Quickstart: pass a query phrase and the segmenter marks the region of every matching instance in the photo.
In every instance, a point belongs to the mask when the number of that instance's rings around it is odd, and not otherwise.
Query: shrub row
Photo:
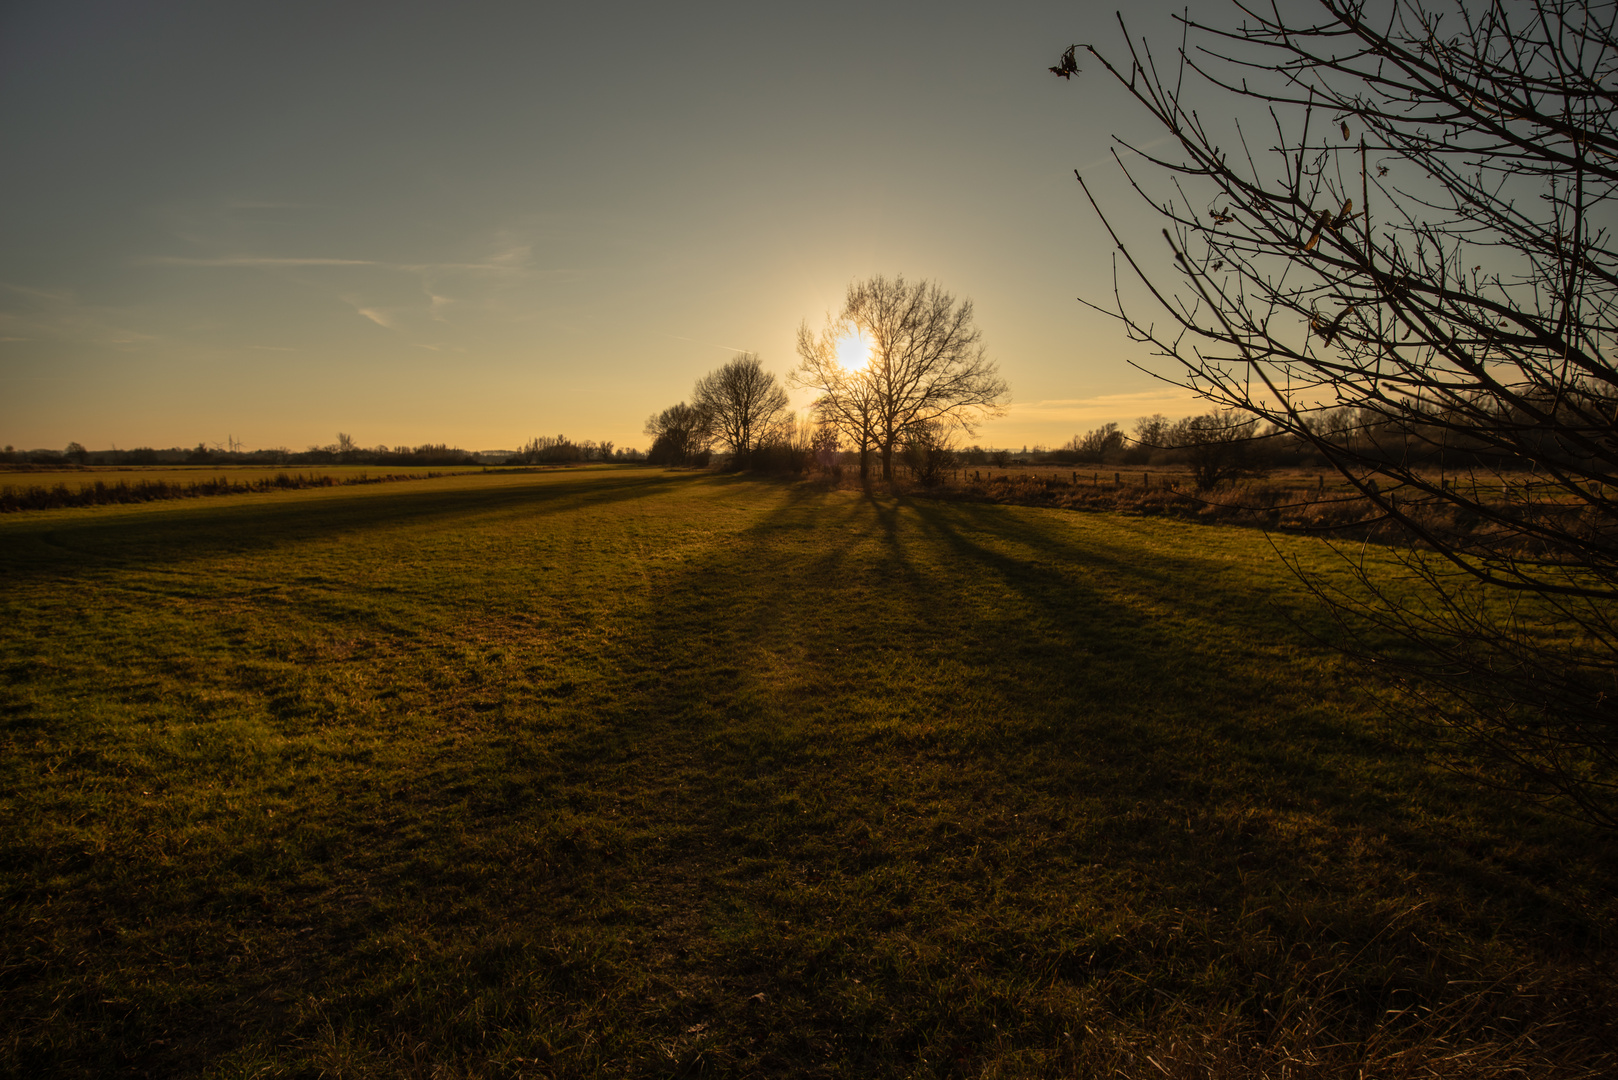
[[[184,483],[158,480],[81,483],[76,491],[61,482],[51,486],[0,487],[0,513],[140,502],[321,487],[341,486],[434,478],[441,473],[366,475],[339,478],[322,474],[290,474],[283,472],[273,477],[248,480],[216,477]]]

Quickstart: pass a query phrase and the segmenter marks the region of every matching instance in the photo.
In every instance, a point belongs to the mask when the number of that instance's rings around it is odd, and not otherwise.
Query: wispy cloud
[[[355,309],[360,315],[385,328],[393,329],[393,323],[390,315],[378,309],[366,307],[359,307]]]
[[[476,271],[508,274],[527,271],[525,267],[509,262],[494,260],[482,262],[433,262],[403,263],[378,260],[307,256],[292,256],[233,255],[229,256],[145,256],[136,260],[137,265],[187,267],[251,268],[370,267],[408,273],[429,273],[449,271]],[[574,272],[565,268],[549,272],[562,274]]]
[[[67,341],[126,349],[149,346],[161,340],[157,335],[132,328],[131,324],[147,321],[148,313],[137,307],[118,307],[88,303],[71,292],[56,292],[5,282],[0,283],[0,339],[6,341]]]
[[[403,271],[416,272],[431,272],[459,270],[511,273],[527,270],[523,267],[494,262],[471,263],[447,262],[443,263],[376,264]]]
[[[666,333],[663,336],[708,347],[736,353],[745,353],[751,350],[737,348],[699,340],[681,335]]]
[[[243,199],[231,201],[225,204],[228,209],[235,210],[301,209],[318,207],[322,204],[316,204],[290,201],[256,200]]]
[[[74,298],[68,294],[51,292],[39,289],[6,282],[0,282],[0,288],[39,300],[45,300],[63,303],[71,302]]]
[[[1053,399],[1014,403],[1008,407],[1008,419],[1028,421],[1069,421],[1118,420],[1156,412],[1185,412],[1197,399],[1194,393],[1177,386],[1135,392],[1079,398]]]
[[[137,260],[144,265],[225,267],[294,267],[317,266],[383,266],[388,265],[371,260],[364,260],[318,257],[275,257],[242,255],[219,257],[153,256]]]

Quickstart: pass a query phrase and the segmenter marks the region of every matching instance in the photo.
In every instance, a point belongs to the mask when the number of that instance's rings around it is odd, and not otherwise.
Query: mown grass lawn
[[[756,479],[629,470],[453,477],[401,485],[14,515],[0,522],[0,1068],[13,1075],[946,1076],[1196,1075],[1210,1061],[1238,1076],[1294,1056],[1346,1074],[1472,1052],[1455,1070],[1515,1062],[1538,1074],[1610,1066],[1615,865],[1610,840],[1435,772],[1381,717],[1373,687],[1308,636],[1330,632],[1259,532],[1122,516],[897,498]],[[1278,538],[1327,573],[1330,563],[1310,542]]]

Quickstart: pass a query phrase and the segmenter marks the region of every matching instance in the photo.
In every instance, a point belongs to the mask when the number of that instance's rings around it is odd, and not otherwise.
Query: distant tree
[[[902,450],[902,460],[916,479],[926,486],[933,486],[943,481],[947,472],[956,466],[957,456],[952,442],[950,430],[944,425],[936,422],[924,422],[912,426],[905,434]]]
[[[645,425],[644,433],[654,440],[646,457],[651,464],[674,465],[696,464],[705,460],[712,441],[710,420],[702,409],[682,402],[651,416]]]
[[[1234,410],[1223,410],[1186,418],[1172,425],[1167,432],[1168,445],[1183,450],[1194,480],[1198,490],[1209,491],[1230,480],[1263,473],[1263,467],[1254,451],[1257,423],[1256,419]]]
[[[1113,460],[1122,455],[1126,438],[1116,422],[1107,422],[1102,427],[1090,431],[1083,436],[1075,436],[1063,447],[1064,455],[1076,461],[1096,463]]]
[[[812,413],[800,417],[797,413],[789,412],[770,425],[766,434],[759,438],[749,456],[748,468],[762,472],[801,474],[809,471],[816,466],[815,441],[822,428],[813,418]]]
[[[838,465],[840,453],[840,434],[836,425],[825,423],[817,423],[811,441],[811,450],[816,468],[822,471],[830,471]]]
[[[81,465],[85,464],[88,456],[88,452],[84,446],[76,441],[72,441],[67,446],[64,453],[67,458]]]
[[[1153,449],[1162,448],[1169,445],[1168,441],[1171,423],[1161,412],[1150,416],[1138,418],[1134,427],[1133,441],[1138,445]]]
[[[693,390],[692,403],[707,418],[709,430],[729,451],[733,468],[746,468],[751,451],[771,433],[772,426],[788,408],[788,395],[777,383],[775,375],[764,371],[759,357],[752,353],[742,353],[698,381]]]
[[[563,434],[555,437],[534,437],[522,446],[511,461],[522,464],[560,464],[588,460],[596,451],[596,445],[588,440],[582,443],[575,443]]]
[[[815,407],[862,448],[862,476],[866,475],[864,449],[874,444],[881,454],[883,479],[892,480],[894,453],[909,431],[926,422],[973,433],[978,418],[1002,414],[1008,387],[986,354],[970,300],[959,301],[932,282],[878,276],[850,284],[842,311],[818,338],[800,329],[799,352],[804,361],[795,374],[796,382],[821,393]],[[835,343],[849,329],[871,344],[869,363],[854,371],[845,371],[836,359]]]

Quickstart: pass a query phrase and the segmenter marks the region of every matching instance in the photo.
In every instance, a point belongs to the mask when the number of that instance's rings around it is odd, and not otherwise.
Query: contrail
[[[742,354],[751,350],[730,347],[687,337],[664,332],[664,336],[686,341],[693,343]]]

